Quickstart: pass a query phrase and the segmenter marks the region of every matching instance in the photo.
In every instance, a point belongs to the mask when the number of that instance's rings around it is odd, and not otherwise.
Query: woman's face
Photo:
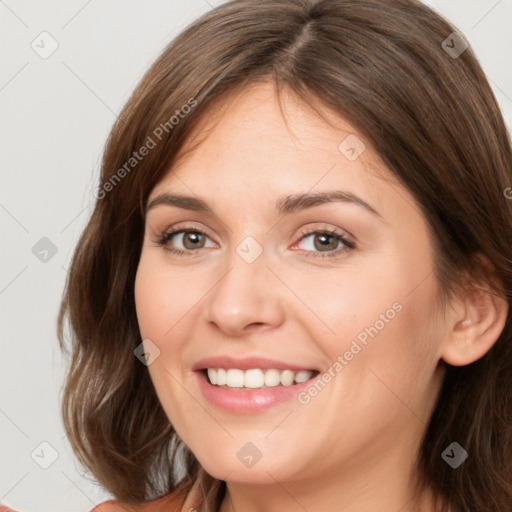
[[[388,479],[410,472],[424,427],[431,413],[440,382],[438,365],[445,328],[438,311],[438,286],[433,273],[433,251],[424,218],[411,194],[399,185],[365,140],[345,121],[325,111],[337,127],[330,126],[288,93],[284,101],[288,130],[271,85],[258,84],[232,97],[201,144],[176,165],[150,193],[143,247],[136,279],[135,298],[141,334],[150,357],[148,369],[160,401],[174,428],[205,469],[217,478],[246,483],[309,482],[334,475],[350,479],[369,471]],[[216,374],[223,386],[209,384],[203,368],[224,369]],[[287,379],[310,377],[310,373],[291,373],[300,369],[315,371],[313,380],[289,386]],[[318,194],[332,194],[331,200],[310,200]],[[172,229],[177,231],[162,244],[157,241]],[[189,196],[190,200],[172,201],[176,195]],[[209,209],[197,208],[199,200]]]

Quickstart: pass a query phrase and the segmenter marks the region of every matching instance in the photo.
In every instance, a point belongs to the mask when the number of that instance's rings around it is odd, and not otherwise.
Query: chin
[[[206,460],[203,458],[198,459],[202,467],[213,477],[220,480],[226,480],[230,482],[234,482],[252,484],[270,484],[275,485],[277,480],[278,482],[288,479],[293,474],[292,467],[297,468],[297,462],[293,463],[289,461],[264,460],[264,454],[258,461],[252,461],[251,466],[249,460],[243,463],[244,455],[240,455],[241,460],[234,451],[231,464],[226,461],[226,454],[218,455],[223,458],[223,463],[219,465],[219,460],[214,458]]]

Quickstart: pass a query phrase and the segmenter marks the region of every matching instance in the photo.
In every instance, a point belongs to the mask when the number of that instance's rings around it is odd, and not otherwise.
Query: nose
[[[267,263],[263,253],[255,261],[248,263],[234,251],[225,272],[209,294],[205,297],[204,314],[206,321],[227,335],[234,336],[240,336],[257,328],[262,329],[281,326],[285,315],[284,306],[283,287],[272,271],[267,267]]]

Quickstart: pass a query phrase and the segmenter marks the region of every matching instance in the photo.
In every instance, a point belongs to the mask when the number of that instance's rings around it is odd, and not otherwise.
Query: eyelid
[[[173,234],[180,231],[197,231],[207,235],[210,239],[214,240],[210,233],[210,230],[200,223],[192,221],[184,221],[176,224],[172,224],[169,226],[162,229],[153,229],[152,233],[154,237],[158,238],[164,235],[171,233]]]
[[[354,240],[354,237],[348,237],[343,230],[336,228],[331,228],[324,226],[323,228],[315,227],[301,230],[300,237],[291,247],[294,248],[304,254],[305,257],[314,259],[318,261],[326,260],[329,261],[330,259],[334,260],[344,258],[350,255],[350,253],[358,248]],[[310,236],[311,236],[321,234],[325,234],[337,240],[342,246],[334,250],[328,251],[314,251],[305,249],[301,249],[297,247],[300,242]]]
[[[338,236],[344,239],[354,245],[356,244],[356,238],[349,232],[340,228],[334,227],[325,224],[321,227],[300,228],[298,241],[302,240],[305,237],[315,233],[327,233],[333,236]]]
[[[325,234],[338,240],[342,245],[342,247],[329,251],[315,251],[304,249],[295,249],[305,254],[305,256],[317,258],[339,257],[343,254],[347,254],[357,248],[355,241],[355,237],[348,232],[339,228],[334,228],[325,224],[321,227],[300,228],[298,237],[291,247],[294,247],[304,239],[312,235]],[[154,234],[153,242],[157,243],[170,253],[178,255],[195,255],[202,249],[206,249],[206,247],[202,247],[195,249],[180,249],[164,247],[167,243],[175,235],[190,232],[196,232],[206,236],[215,243],[214,238],[210,236],[208,230],[198,223],[191,221],[185,222],[173,225],[159,232]]]

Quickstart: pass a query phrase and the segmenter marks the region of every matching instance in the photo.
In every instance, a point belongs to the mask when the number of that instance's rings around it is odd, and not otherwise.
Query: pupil
[[[187,245],[187,242],[191,241],[189,240],[195,238],[195,240],[192,240],[192,245],[198,245],[197,242],[199,242],[202,235],[201,233],[187,233],[187,235],[184,239],[185,245]],[[194,249],[194,247],[191,248]]]
[[[318,239],[320,239],[320,244],[316,246],[317,250],[319,248],[324,248],[329,246],[332,245],[332,241],[331,244],[328,242],[328,239],[334,238],[330,235],[326,234],[322,234],[318,236]],[[336,240],[333,239],[334,243],[335,244],[336,244]],[[336,247],[332,247],[333,249]]]

